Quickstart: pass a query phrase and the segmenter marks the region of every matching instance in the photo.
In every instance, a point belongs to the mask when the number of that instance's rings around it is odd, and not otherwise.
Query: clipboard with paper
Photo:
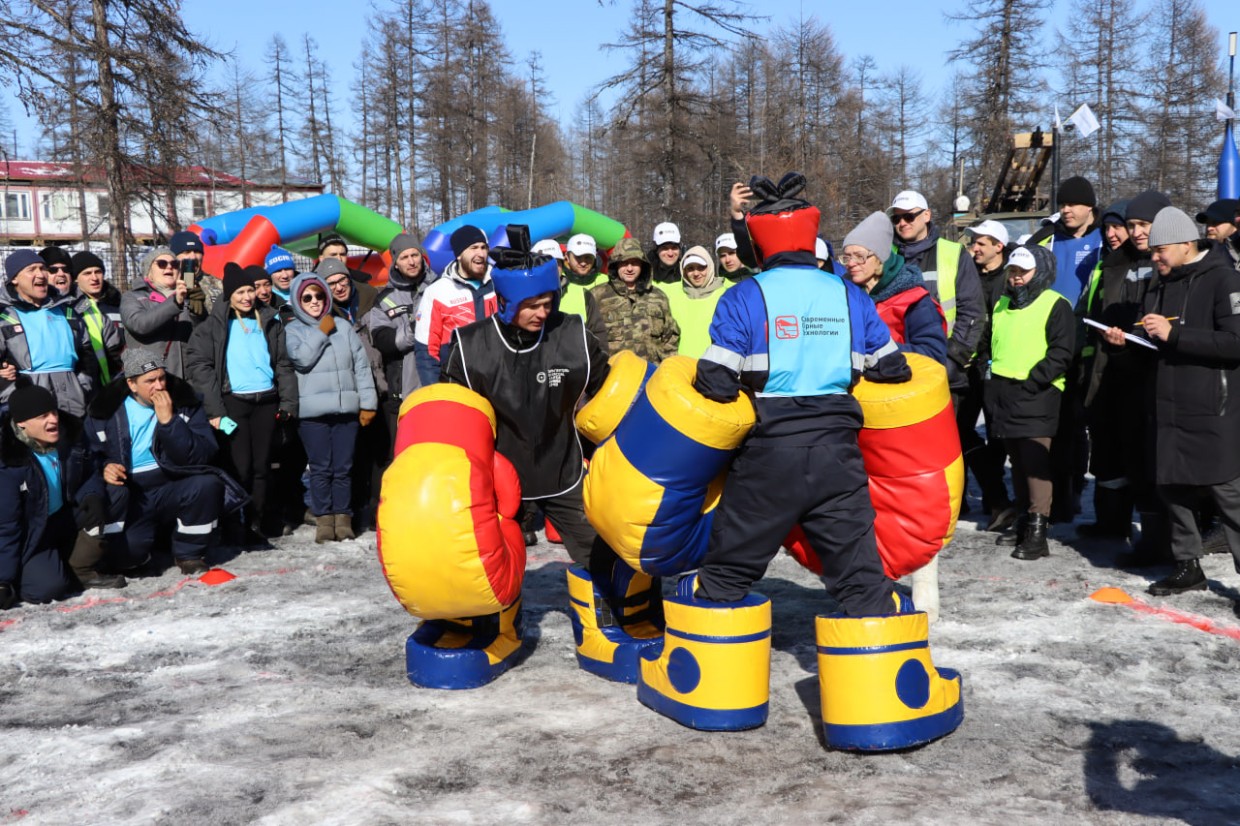
[[[1124,338],[1128,341],[1153,350],[1158,350],[1157,346],[1147,339],[1135,335],[1130,333],[1124,333]],[[1108,325],[1096,321],[1092,319],[1087,318],[1083,319],[1085,324],[1100,330],[1105,330],[1109,329]]]

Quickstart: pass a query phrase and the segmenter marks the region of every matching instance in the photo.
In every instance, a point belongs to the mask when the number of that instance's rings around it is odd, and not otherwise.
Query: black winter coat
[[[1144,315],[1142,309],[1147,294],[1156,277],[1149,254],[1138,251],[1129,241],[1106,255],[1101,268],[1101,282],[1088,309],[1087,317],[1105,325],[1116,327],[1126,332],[1133,332],[1135,323]],[[1115,347],[1106,343],[1097,329],[1087,328],[1087,334],[1096,347],[1085,398],[1085,407],[1091,407],[1100,393],[1111,394],[1130,399],[1136,410],[1146,405],[1144,383],[1148,372],[1146,360],[1136,347]]]
[[[1159,342],[1154,377],[1155,481],[1160,484],[1213,485],[1240,478],[1240,273],[1233,269],[1225,249],[1210,243],[1203,258],[1176,269],[1166,276],[1158,276],[1145,299],[1143,311],[1174,318],[1168,342]]]
[[[223,396],[232,392],[226,369],[226,352],[233,311],[228,303],[222,300],[217,303],[207,318],[194,331],[189,340],[186,355],[186,378],[203,399],[202,404],[208,419],[227,416],[223,402]],[[258,306],[257,313],[265,336],[280,408],[296,417],[298,410],[298,387],[292,364],[287,355],[283,326],[275,310],[266,306]]]

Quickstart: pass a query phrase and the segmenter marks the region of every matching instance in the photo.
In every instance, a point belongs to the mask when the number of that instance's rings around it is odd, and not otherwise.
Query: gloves
[[[204,291],[200,285],[196,285],[189,289],[186,294],[186,302],[192,314],[199,315],[205,315],[207,311],[206,304],[206,296]]]
[[[386,314],[391,320],[401,316],[408,315],[412,309],[412,305],[406,304],[390,308],[386,310]]]
[[[967,368],[973,360],[974,354],[967,347],[952,339],[947,342],[947,354],[949,358],[963,368]]]
[[[335,324],[334,320],[330,314],[325,314],[320,321],[318,328],[326,335],[331,335],[335,329]]]
[[[274,416],[277,423],[285,423],[291,421],[293,417],[292,414],[285,410],[279,409]]]
[[[78,504],[76,515],[77,526],[83,530],[100,529],[107,523],[108,512],[107,504],[104,498],[96,494],[85,496]]]
[[[362,427],[369,426],[374,420],[376,416],[376,410],[361,410],[359,413],[359,422]]]

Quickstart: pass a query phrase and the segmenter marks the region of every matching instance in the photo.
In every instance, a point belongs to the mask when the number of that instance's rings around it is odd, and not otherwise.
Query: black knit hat
[[[48,389],[33,384],[29,384],[17,388],[11,395],[9,399],[9,409],[11,420],[15,422],[23,422],[38,417],[55,410],[57,406],[54,394]]]
[[[1138,220],[1151,223],[1161,209],[1171,205],[1170,199],[1162,193],[1155,190],[1146,190],[1133,198],[1129,203],[1125,214],[1126,220]]]
[[[470,225],[464,225],[453,232],[450,238],[450,243],[454,256],[458,258],[467,248],[477,243],[488,243],[488,239],[481,229]]]
[[[100,257],[89,251],[82,251],[73,255],[71,259],[71,270],[72,274],[75,278],[84,271],[93,267],[98,267],[106,273],[106,268],[104,262]]]
[[[1097,198],[1091,183],[1082,176],[1073,176],[1062,182],[1057,194],[1057,203],[1062,204],[1076,204],[1097,207]]]
[[[224,269],[222,298],[225,302],[229,301],[233,293],[238,289],[246,286],[253,287],[255,279],[253,270],[259,270],[266,274],[261,267],[251,267],[243,268],[232,262],[228,262]]]
[[[67,267],[71,267],[71,258],[68,252],[59,246],[53,245],[49,245],[39,251],[39,255],[49,267],[54,264],[59,264]]]

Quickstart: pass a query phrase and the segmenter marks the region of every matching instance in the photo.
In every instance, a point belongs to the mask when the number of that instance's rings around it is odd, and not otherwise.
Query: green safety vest
[[[599,273],[590,283],[583,285],[568,282],[561,295],[558,309],[562,312],[568,314],[576,314],[586,321],[586,305],[585,292],[602,283],[606,283],[607,275]]]
[[[947,334],[950,339],[953,330],[957,307],[956,290],[956,278],[963,247],[960,243],[938,238],[935,248],[935,268],[923,271],[923,278],[932,294],[936,296],[943,311],[947,326]],[[944,279],[939,278],[939,272],[949,274]]]
[[[680,329],[678,354],[697,359],[702,357],[711,344],[709,330],[718,302],[723,294],[732,284],[725,280],[724,286],[704,298],[696,299],[690,298],[683,289],[683,284],[661,284],[655,285],[667,295],[672,315]]]
[[[85,322],[93,351],[100,368],[104,384],[110,383],[111,379],[104,337],[103,317],[93,299],[89,303],[89,308],[82,316]]]
[[[991,344],[991,374],[1019,381],[1027,379],[1032,368],[1045,358],[1047,353],[1046,324],[1057,301],[1068,301],[1061,295],[1048,287],[1027,307],[1020,309],[1010,308],[1010,298],[1005,293],[996,304],[992,321]],[[1061,391],[1065,389],[1065,377],[1062,373],[1051,383]]]

